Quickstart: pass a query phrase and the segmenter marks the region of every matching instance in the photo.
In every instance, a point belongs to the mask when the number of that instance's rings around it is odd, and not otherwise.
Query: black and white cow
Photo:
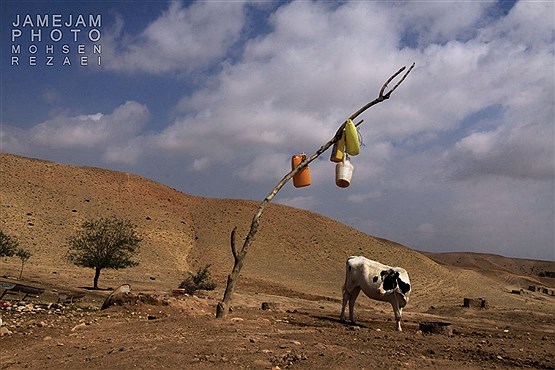
[[[398,332],[402,331],[401,324],[401,317],[402,309],[408,301],[411,290],[410,280],[406,270],[399,267],[391,267],[361,256],[352,256],[347,259],[346,266],[346,276],[343,288],[343,297],[341,315],[341,321],[345,321],[345,308],[348,301],[349,305],[349,317],[351,322],[355,324],[354,315],[354,308],[355,302],[361,290],[370,298],[380,301],[390,302],[393,308]]]

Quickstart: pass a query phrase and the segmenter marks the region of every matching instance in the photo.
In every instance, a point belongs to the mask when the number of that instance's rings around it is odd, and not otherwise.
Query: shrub
[[[0,231],[0,257],[12,257],[17,251],[19,244],[17,240],[17,239],[6,234],[1,230]]]
[[[190,274],[183,280],[179,286],[179,288],[184,289],[187,294],[192,294],[198,290],[214,290],[216,287],[215,281],[214,283],[211,278],[209,269],[211,265],[209,264],[202,268],[199,268],[196,274]]]

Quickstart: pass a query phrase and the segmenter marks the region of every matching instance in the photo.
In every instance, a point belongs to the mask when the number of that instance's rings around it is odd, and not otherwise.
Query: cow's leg
[[[355,320],[354,319],[354,308],[355,302],[360,292],[361,288],[357,286],[358,287],[354,288],[349,296],[349,318],[352,323],[352,324],[356,324]]]
[[[396,296],[394,296],[392,301],[391,302],[395,316],[396,324],[397,331],[402,331],[401,324],[402,309],[399,305],[399,304],[398,300]]]
[[[349,299],[350,294],[347,292],[346,285],[343,288],[343,296],[341,313],[340,318],[341,322],[344,322],[345,320],[345,310],[347,303]]]
[[[345,311],[347,303],[348,301],[349,303],[351,295],[353,291],[352,289],[351,291],[347,280],[343,288],[343,293],[342,308],[340,317],[342,322],[346,321],[345,320]]]

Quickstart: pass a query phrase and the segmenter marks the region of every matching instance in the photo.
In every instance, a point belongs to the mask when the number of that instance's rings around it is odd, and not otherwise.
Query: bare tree
[[[234,260],[234,266],[231,272],[228,276],[226,289],[224,293],[223,299],[217,306],[216,318],[220,318],[225,317],[229,311],[230,305],[237,280],[244,263],[244,259],[252,242],[259,228],[259,220],[265,207],[275,196],[281,189],[293,176],[326,151],[331,146],[341,138],[343,130],[346,122],[341,125],[332,139],[322,146],[312,155],[304,160],[281,179],[278,183],[260,204],[253,217],[251,224],[250,230],[245,239],[242,248],[238,251],[236,247],[236,238],[237,226],[231,231],[231,249]],[[406,66],[401,68],[384,83],[377,98],[369,102],[349,117],[350,120],[355,120],[358,116],[371,107],[390,98],[391,95],[405,79],[415,66],[414,62],[407,71]],[[387,92],[388,85],[405,70],[406,71],[395,85]],[[364,121],[360,120],[356,125],[357,127]]]

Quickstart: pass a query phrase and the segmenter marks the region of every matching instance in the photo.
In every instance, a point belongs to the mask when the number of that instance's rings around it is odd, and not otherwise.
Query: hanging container
[[[336,163],[336,184],[338,187],[345,188],[349,186],[351,182],[352,175],[354,170],[354,167],[350,161],[347,155],[345,155],[342,162]]]
[[[346,147],[345,151],[350,155],[355,156],[359,154],[360,150],[360,144],[357,130],[352,120],[348,119],[345,125],[345,145]]]
[[[345,154],[345,131],[343,131],[343,132],[340,139],[336,142],[334,144],[332,148],[332,152],[331,154],[330,161],[337,163],[342,161]]]
[[[307,165],[293,176],[293,183],[296,188],[308,186],[311,184],[310,171]],[[306,159],[306,154],[302,153],[299,155],[294,155],[292,158],[292,169],[295,169],[300,163]]]

